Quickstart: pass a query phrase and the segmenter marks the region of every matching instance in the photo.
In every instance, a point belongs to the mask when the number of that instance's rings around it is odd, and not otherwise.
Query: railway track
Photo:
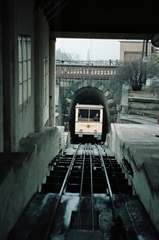
[[[51,162],[52,168],[45,184],[43,184],[41,193],[37,194],[28,207],[28,212],[24,213],[24,220],[20,220],[16,227],[23,228],[23,233],[19,231],[19,236],[15,227],[8,239],[44,240],[71,239],[69,240],[87,239],[91,239],[132,240],[142,239],[147,240],[158,240],[156,234],[138,198],[132,194],[132,186],[129,185],[121,168],[113,156],[109,155],[109,151],[105,146],[86,144],[80,144],[74,146],[71,150],[64,155],[58,156]],[[24,221],[23,227],[19,225]]]

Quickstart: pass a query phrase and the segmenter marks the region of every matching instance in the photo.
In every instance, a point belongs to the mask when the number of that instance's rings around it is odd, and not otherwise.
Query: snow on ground
[[[77,194],[75,195],[70,194],[72,195],[66,195],[62,196],[61,203],[67,202],[67,203],[64,215],[64,224],[66,228],[67,229],[68,229],[70,224],[72,212],[75,211],[77,211],[78,207],[79,200],[79,196]]]

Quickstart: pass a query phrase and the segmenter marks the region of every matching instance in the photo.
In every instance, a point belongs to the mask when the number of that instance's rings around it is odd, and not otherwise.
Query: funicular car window
[[[89,114],[89,110],[87,109],[79,109],[78,114],[78,121],[88,121]]]
[[[100,120],[100,110],[90,110],[90,119],[91,121],[95,121],[99,122]]]

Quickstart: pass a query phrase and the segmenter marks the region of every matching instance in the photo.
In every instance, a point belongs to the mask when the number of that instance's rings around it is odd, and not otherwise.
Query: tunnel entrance
[[[75,125],[75,106],[77,103],[82,104],[93,104],[97,105],[100,104],[104,107],[103,116],[103,125],[102,138],[102,142],[105,142],[106,136],[110,129],[110,118],[109,111],[108,107],[107,100],[103,92],[98,89],[97,88],[88,86],[89,87],[84,87],[77,91],[72,98],[72,99],[69,112],[69,128],[71,137],[71,141],[73,144],[75,137],[75,131],[74,133]]]

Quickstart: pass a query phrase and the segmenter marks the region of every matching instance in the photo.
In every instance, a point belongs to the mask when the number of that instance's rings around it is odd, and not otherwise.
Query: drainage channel
[[[108,155],[106,146],[86,144],[72,147],[72,154],[68,154],[56,157],[50,164],[52,168],[45,184],[43,184],[41,193],[36,194],[7,240],[25,240],[23,239],[31,240],[35,239],[42,240],[55,240],[59,239],[74,240],[83,239],[81,240],[94,239],[111,239],[109,240],[121,239],[136,240],[134,239],[154,240],[158,239],[149,219],[142,206],[138,198],[132,194],[132,186],[130,186],[114,156]]]

